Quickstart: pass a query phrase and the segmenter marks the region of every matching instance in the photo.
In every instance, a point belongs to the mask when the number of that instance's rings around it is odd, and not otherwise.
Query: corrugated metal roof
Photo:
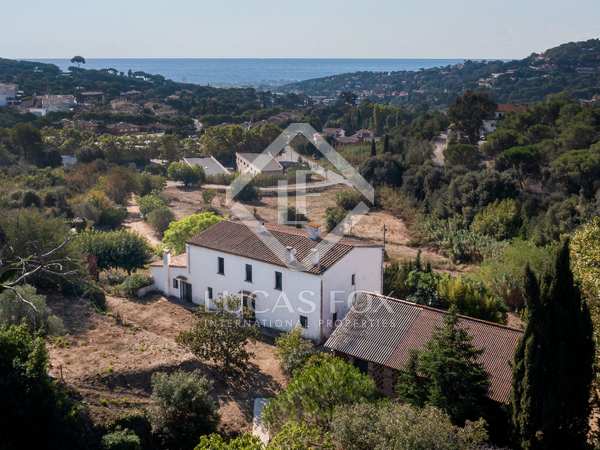
[[[421,350],[431,338],[435,329],[442,325],[445,311],[371,293],[362,293],[357,298],[355,304],[343,322],[332,334],[325,344],[327,348],[361,359],[396,369],[402,369],[408,362],[411,350]],[[500,402],[509,403],[512,381],[512,370],[511,365],[516,347],[522,334],[520,330],[464,316],[459,316],[459,326],[467,330],[473,338],[472,345],[484,350],[479,359],[490,376],[490,398]]]
[[[189,244],[253,259],[284,267],[286,267],[286,255],[278,255],[261,240],[255,232],[242,223],[225,220],[210,227],[198,235],[189,240]],[[285,247],[292,247],[296,252],[296,260],[301,261],[310,256],[311,249],[316,248],[319,243],[311,239],[306,231],[300,229],[275,225],[265,225],[266,229]],[[362,246],[373,246],[372,243],[344,238],[332,246],[330,250],[320,256],[320,262],[318,266],[313,266],[305,272],[320,274],[326,271],[355,247]]]

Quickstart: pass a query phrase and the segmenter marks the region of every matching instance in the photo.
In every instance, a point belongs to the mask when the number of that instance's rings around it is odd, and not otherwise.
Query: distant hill
[[[426,103],[432,106],[444,107],[451,103],[456,96],[467,90],[481,90],[489,92],[496,101],[506,103],[528,103],[541,100],[549,94],[566,91],[577,98],[588,99],[600,93],[600,39],[593,39],[588,41],[568,43],[548,50],[541,54],[533,54],[521,60],[507,61],[468,61],[463,64],[416,71],[382,72],[357,72],[303,81],[286,85],[281,90],[315,96],[334,97],[345,91],[351,91],[363,98],[400,104],[416,105]]]

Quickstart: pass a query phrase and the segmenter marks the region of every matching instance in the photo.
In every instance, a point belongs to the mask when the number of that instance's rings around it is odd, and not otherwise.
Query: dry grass
[[[199,370],[214,382],[214,394],[220,405],[222,431],[230,432],[246,431],[251,428],[253,398],[259,396],[273,396],[285,383],[285,378],[274,355],[274,346],[263,342],[256,342],[248,345],[254,354],[247,372],[242,377],[225,378],[212,363],[198,360],[177,345],[175,339],[179,332],[189,327],[193,321],[193,312],[160,296],[156,296],[144,301],[133,301],[115,297],[108,297],[108,314],[95,312],[87,302],[76,299],[60,299],[52,301],[51,306],[54,312],[63,319],[69,334],[63,338],[49,342],[51,373],[79,391],[96,421],[105,423],[126,412],[142,409],[150,405],[151,386],[150,381],[153,373],[178,369],[189,370]]]

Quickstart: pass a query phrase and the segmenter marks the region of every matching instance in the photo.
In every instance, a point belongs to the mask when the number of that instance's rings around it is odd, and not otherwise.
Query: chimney
[[[313,223],[305,224],[305,228],[308,234],[308,236],[311,240],[316,241],[320,241],[321,239],[320,233],[320,229],[318,225]]]
[[[287,250],[288,262],[290,264],[292,264],[296,262],[296,249],[290,246],[287,246],[286,249]]]
[[[311,260],[312,264],[318,268],[320,267],[320,254],[318,249],[314,248],[313,247],[310,251],[311,255]]]
[[[171,260],[171,255],[170,251],[164,251],[163,256],[163,267],[167,268],[168,267],[169,267]]]

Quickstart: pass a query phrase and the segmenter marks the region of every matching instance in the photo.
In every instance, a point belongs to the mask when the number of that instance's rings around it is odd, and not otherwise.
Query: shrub
[[[345,210],[341,208],[337,207],[330,207],[326,209],[325,216],[326,227],[327,231],[331,231],[337,227],[337,225],[341,223],[345,218],[347,214]]]
[[[327,429],[331,422],[333,411],[336,406],[349,405],[357,402],[371,400],[376,397],[376,389],[373,379],[362,373],[359,369],[339,358],[326,354],[319,354],[312,357],[304,368],[296,372],[288,385],[279,395],[269,402],[263,411],[263,419],[271,431],[280,431],[284,424],[290,420],[296,420],[310,426],[314,425]]]
[[[223,299],[217,303],[218,311],[210,314],[199,314],[195,323],[189,330],[181,332],[177,338],[177,342],[186,348],[200,360],[211,360],[219,363],[226,373],[245,368],[252,354],[247,349],[247,342],[257,337],[257,331],[255,327],[241,321],[237,315],[230,311],[236,311],[239,307],[240,302],[238,298],[231,296]],[[229,306],[226,311],[225,305]]]
[[[174,180],[182,182],[186,188],[203,183],[205,179],[205,174],[202,168],[195,165],[191,166],[184,162],[172,162],[168,168],[168,177]]]
[[[542,273],[552,262],[553,246],[539,247],[532,242],[517,239],[504,247],[498,254],[485,259],[481,266],[474,274],[474,278],[482,282],[493,295],[502,298],[504,303],[514,310],[518,310],[524,306],[524,294],[523,273],[528,264],[535,272]]]
[[[302,328],[296,327],[291,331],[282,335],[276,339],[276,353],[283,370],[286,374],[291,375],[298,369],[302,367],[306,361],[314,352],[314,346],[311,341],[302,338]]]
[[[145,412],[131,412],[123,415],[114,420],[107,428],[111,432],[125,429],[130,430],[139,437],[142,449],[151,449],[156,448],[152,434],[152,428],[148,418]]]
[[[347,450],[394,449],[419,450],[423,449],[451,450],[472,450],[483,447],[487,439],[485,422],[481,419],[476,422],[467,422],[464,429],[453,425],[448,415],[433,407],[417,408],[404,404],[385,401],[378,403],[362,403],[336,408],[333,417],[332,432],[335,442],[342,448]]]
[[[397,156],[388,154],[382,156],[372,157],[365,162],[360,168],[360,174],[370,183],[375,186],[380,185],[400,186],[402,183],[402,176],[404,171],[404,167]]]
[[[152,255],[151,249],[145,238],[136,233],[125,230],[103,232],[99,231],[90,231],[82,233],[79,237],[78,241],[82,250],[85,254],[92,255],[96,258],[96,264],[99,270],[111,269],[121,269],[125,270],[129,273],[134,270],[145,266],[149,261]]]
[[[103,450],[142,450],[140,438],[133,432],[127,429],[119,430],[103,435],[101,442]]]
[[[166,186],[166,178],[162,176],[145,172],[144,172],[139,175],[139,194],[143,196],[153,193],[158,193],[164,190]]]
[[[172,251],[176,253],[182,253],[185,249],[185,244],[190,238],[218,222],[223,219],[212,212],[205,212],[191,215],[177,221],[171,222],[164,234],[163,243]]]
[[[239,191],[235,197],[236,200],[242,202],[249,202],[258,201],[261,197],[259,188],[256,186],[255,182],[252,181],[245,184],[243,188]]]
[[[35,207],[40,208],[42,205],[42,201],[36,192],[28,190],[23,193],[22,202],[22,207],[24,208]]]
[[[514,237],[517,233],[521,223],[518,204],[514,199],[500,200],[488,205],[476,215],[470,229],[476,233],[488,236],[500,241]]]
[[[250,434],[246,433],[227,441],[219,434],[214,433],[207,436],[202,436],[199,443],[193,450],[264,450],[265,448],[260,440],[256,437]]]
[[[150,411],[150,420],[153,431],[164,447],[175,450],[188,450],[196,444],[199,436],[215,431],[219,418],[217,405],[210,395],[212,383],[198,372],[191,372],[177,371],[170,374],[162,373],[155,373],[152,377],[152,398],[154,405]]]
[[[128,212],[125,208],[117,206],[107,196],[104,192],[98,191],[91,191],[85,195],[75,198],[71,204],[74,213],[78,216],[92,222],[97,228],[106,229],[111,229],[118,228],[126,218]]]
[[[106,297],[104,292],[97,284],[91,283],[85,283],[83,290],[82,297],[89,300],[92,305],[101,311],[106,311]]]
[[[216,196],[217,194],[215,190],[209,189],[204,189],[202,192],[202,197],[205,204],[210,206],[211,205],[213,200]]]
[[[482,161],[482,155],[479,149],[476,145],[460,144],[450,144],[444,152],[445,161],[448,165],[455,166],[463,166],[473,170],[478,168]]]
[[[148,223],[152,226],[155,231],[161,235],[166,231],[171,223],[175,218],[173,212],[167,207],[161,207],[156,209],[155,209],[148,214],[147,219]]]
[[[320,449],[318,450],[335,450],[330,434],[315,426],[311,426],[303,423],[299,423],[294,421],[290,421],[283,425],[280,431],[272,438],[267,449],[276,450],[284,449],[289,450]]]
[[[149,194],[143,196],[138,199],[138,204],[141,216],[145,218],[154,210],[168,206],[167,203],[163,198],[158,195],[154,194]]]
[[[358,191],[352,190],[347,190],[336,193],[336,202],[337,206],[345,210],[353,210],[362,200],[362,195]]]
[[[129,297],[136,297],[137,291],[144,287],[149,286],[153,284],[153,278],[149,276],[141,274],[132,274],[127,277],[118,287],[118,291],[121,295]]]
[[[43,334],[47,334],[56,335],[64,333],[64,327],[61,319],[51,313],[46,304],[46,300],[45,296],[37,294],[35,288],[29,285],[24,285],[15,287],[15,290],[6,290],[0,293],[0,326],[19,325],[23,323],[27,325],[28,329],[33,333],[39,332]]]

